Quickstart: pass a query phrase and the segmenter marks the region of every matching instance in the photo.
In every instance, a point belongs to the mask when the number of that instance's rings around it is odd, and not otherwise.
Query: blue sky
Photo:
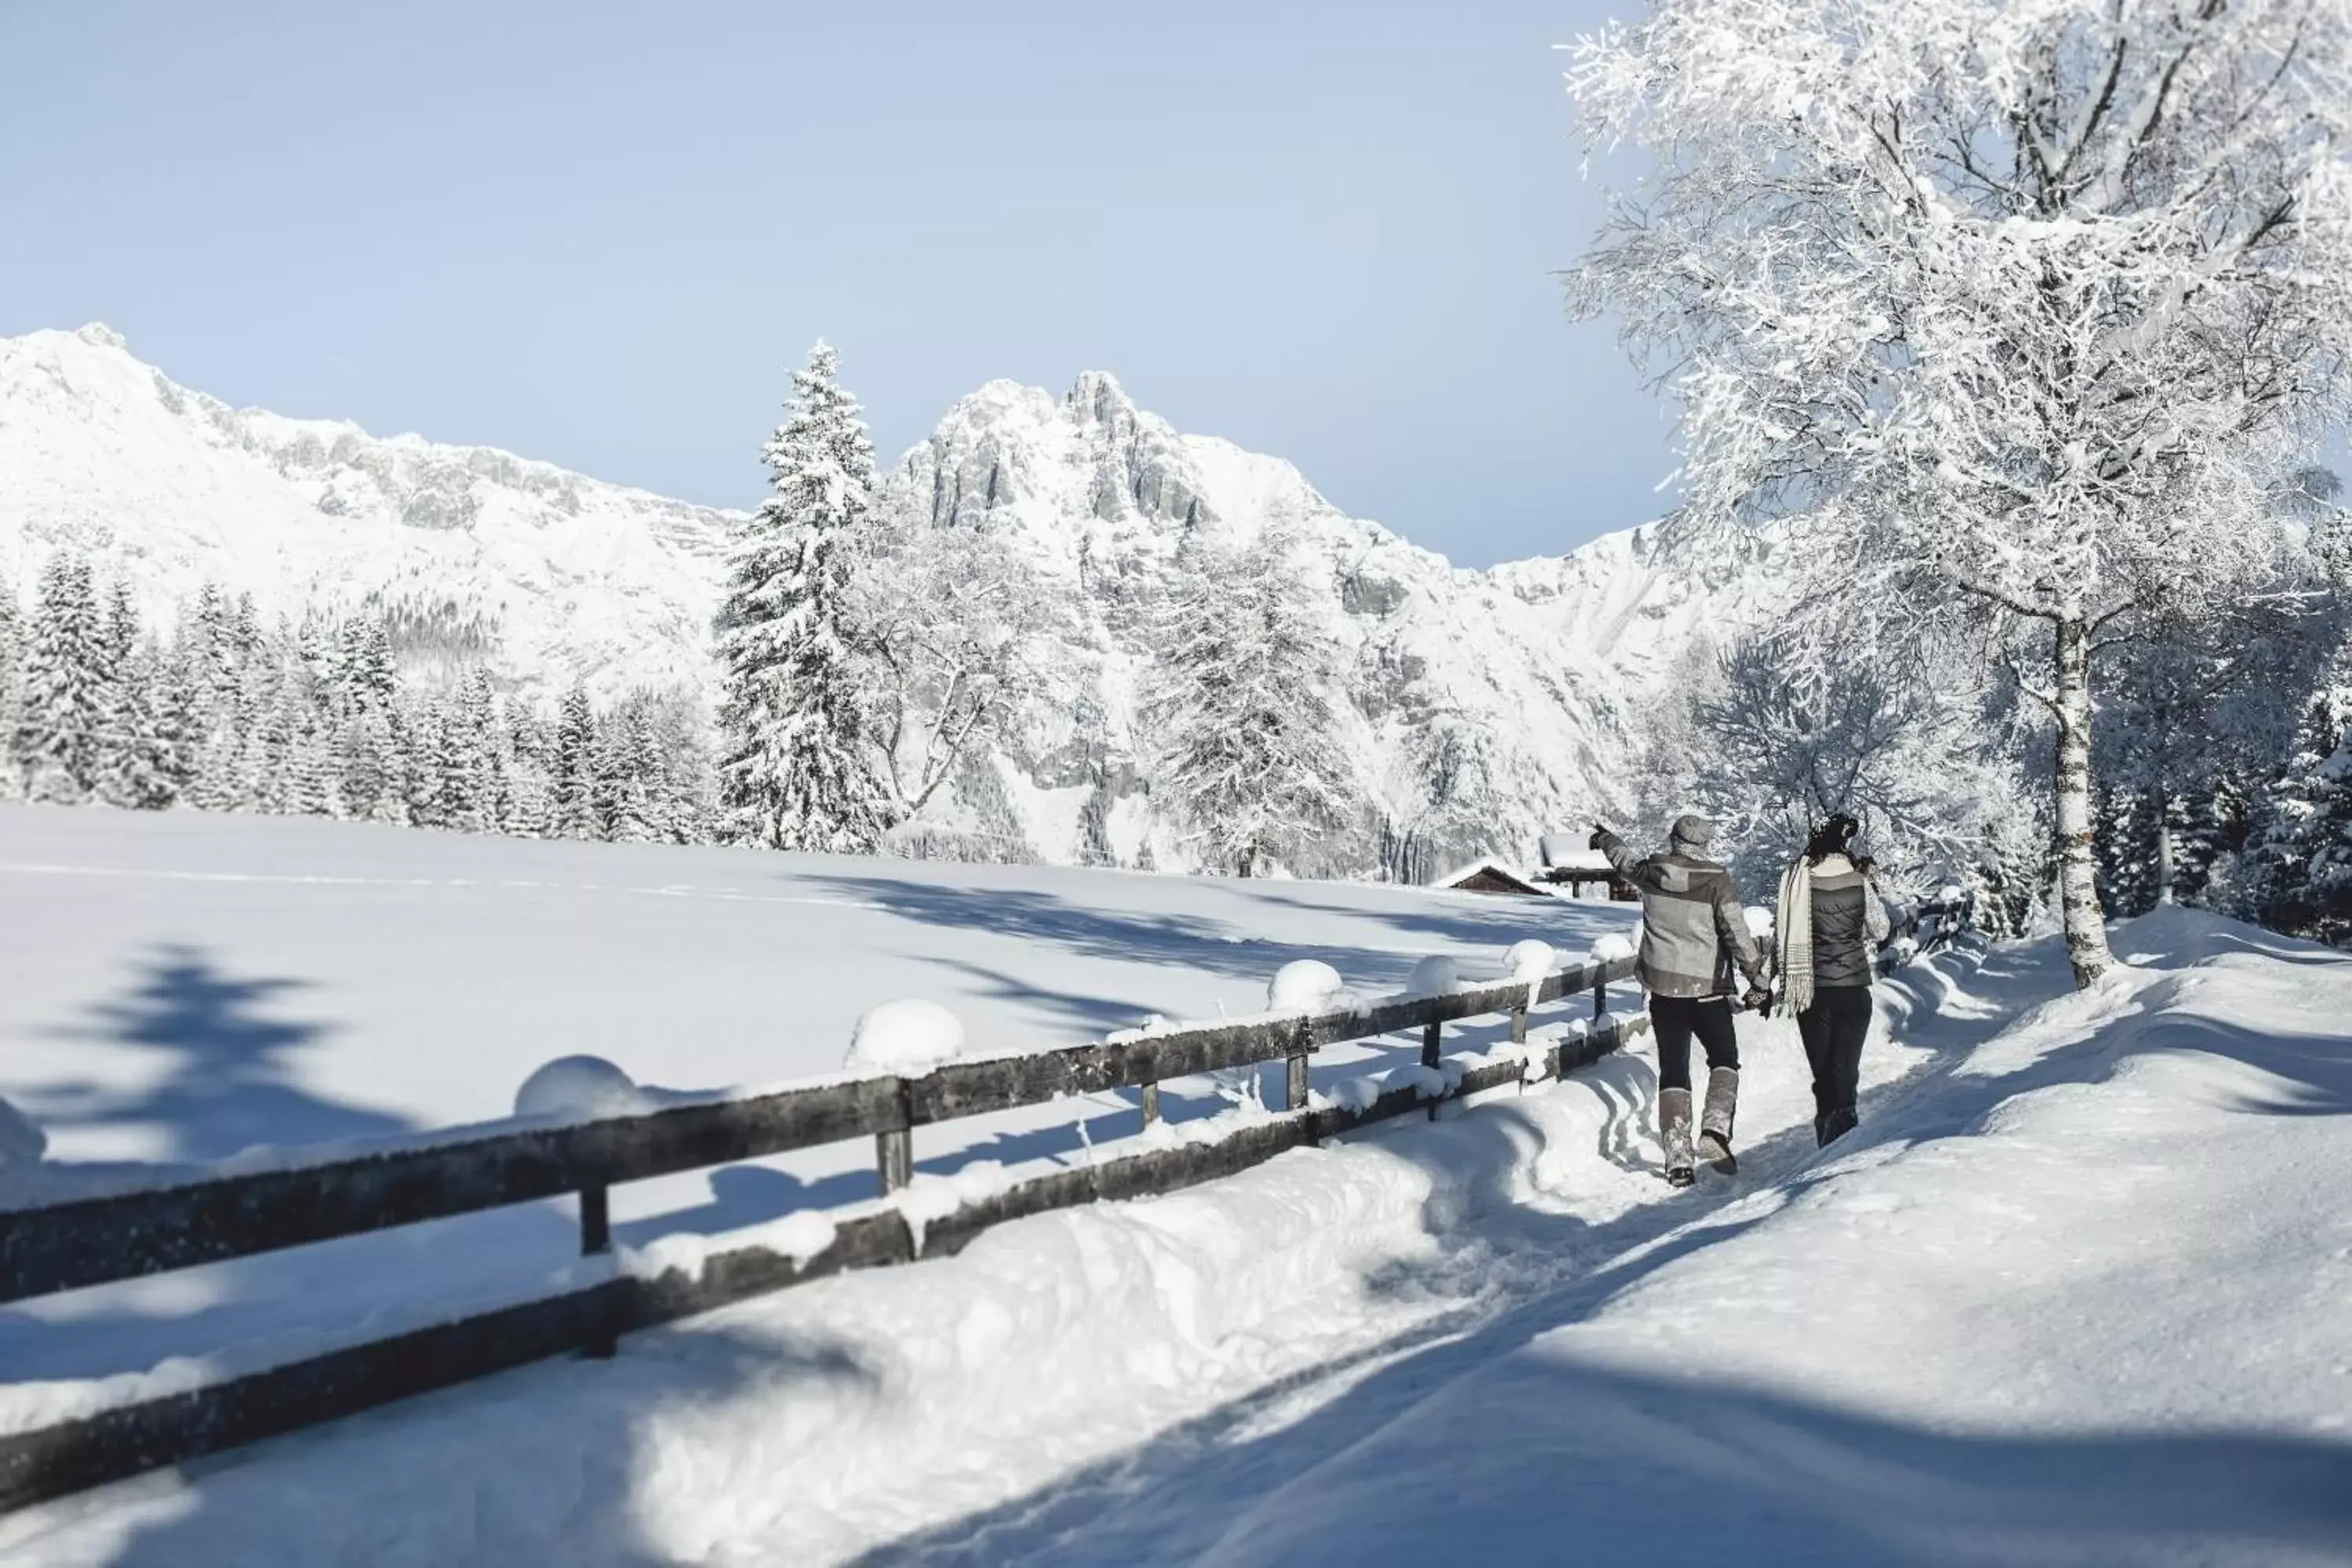
[[[1167,7],[1008,0],[996,4],[262,4],[19,0],[1,6],[0,334],[104,320],[177,379],[235,402],[501,447],[712,504],[751,504],[761,489],[756,452],[808,342],[829,336],[888,457],[923,437],[954,397],[997,375],[1064,389],[1080,369],[1106,369],[1176,425],[1291,458],[1337,503],[1471,564],[1561,550],[1655,512],[1669,416],[1624,363],[1607,325],[1570,325],[1555,279],[1597,224],[1552,48],[1629,2],[1193,1]]]

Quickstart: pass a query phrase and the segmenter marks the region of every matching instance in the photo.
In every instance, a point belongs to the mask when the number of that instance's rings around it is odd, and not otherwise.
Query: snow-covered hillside
[[[1148,781],[1136,767],[1136,681],[1178,547],[1188,529],[1243,539],[1276,518],[1296,524],[1309,546],[1318,612],[1345,658],[1343,713],[1360,781],[1393,827],[1429,834],[1433,780],[1451,770],[1477,779],[1475,804],[1435,835],[1434,856],[1526,847],[1537,831],[1621,805],[1626,747],[1647,701],[1695,636],[1755,614],[1772,588],[1754,562],[1664,561],[1654,529],[1612,533],[1567,556],[1467,571],[1330,506],[1291,465],[1175,429],[1133,404],[1109,376],[1088,373],[1064,397],[1001,381],[967,396],[885,476],[884,506],[917,524],[993,530],[1015,539],[1075,613],[1051,656],[1075,693],[1069,723],[1023,755],[994,758],[1003,798],[961,811],[961,826],[1009,834],[1049,861],[1074,858],[1087,759],[1112,758],[1129,844],[1148,837]],[[640,685],[709,693],[709,622],[717,599],[728,515],[593,480],[506,454],[227,407],[135,359],[117,334],[94,326],[0,341],[0,572],[22,587],[59,545],[86,551],[103,575],[127,575],[157,617],[212,579],[253,595],[265,614],[375,604],[394,613],[425,655],[489,660],[505,679],[542,694],[582,676],[604,697]],[[1574,516],[1572,477],[1564,479],[1563,527],[1590,525]]]
[[[584,676],[604,695],[636,686],[699,686],[708,680],[707,629],[719,579],[724,514],[595,480],[489,448],[438,446],[413,435],[377,439],[350,423],[286,418],[259,410],[235,410],[135,359],[118,334],[98,325],[0,340],[0,572],[21,590],[58,546],[74,546],[137,588],[151,623],[166,617],[209,579],[254,596],[262,611],[298,616],[311,605],[347,612],[371,601],[457,655],[494,648],[507,673],[551,688]]]
[[[2057,939],[1933,959],[1882,987],[1859,1131],[1816,1152],[1803,1061],[1790,1020],[1743,1018],[1742,1173],[1675,1194],[1657,1180],[1647,1047],[1555,1084],[1310,1151],[1171,1197],[1051,1214],[998,1227],[955,1258],[829,1279],[626,1341],[615,1361],[555,1363],[0,1520],[0,1558],[32,1568],[350,1564],[1258,1563],[1717,1560],[1782,1564],[2343,1563],[2352,1531],[2346,1119],[2352,1107],[2352,959],[2203,914],[2173,910],[2117,928],[2126,967],[2077,995]],[[840,1026],[799,1026],[845,980],[952,998],[983,1033],[1253,996],[1270,963],[1305,951],[1381,984],[1423,950],[1479,952],[1530,918],[1580,934],[1626,911],[1408,892],[1024,868],[899,868],[742,853],[431,837],[344,824],[1,810],[0,1086],[51,1120],[58,1148],[120,1158],[181,1156],[257,1126],[478,1114],[542,1033],[552,1048],[641,1037],[648,1078],[794,1066]],[[492,1243],[511,1268],[556,1268],[572,1237],[560,1207],[526,1208],[15,1307],[0,1315],[10,1410],[89,1398],[173,1343],[203,1352],[153,1373],[187,1381],[262,1348],[315,1345],[333,1316],[402,1289],[464,1301]],[[719,1232],[820,1200],[825,1183],[764,1167],[719,1172],[667,1211],[624,1219],[625,1245],[667,1227]],[[1085,1159],[1033,1131],[980,1154]],[[1090,1110],[1097,1143],[1132,1126],[1132,1110]]]

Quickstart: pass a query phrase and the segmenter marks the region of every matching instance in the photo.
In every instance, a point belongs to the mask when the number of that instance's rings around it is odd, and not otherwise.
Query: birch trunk
[[[2174,889],[2176,871],[2176,844],[2169,822],[2168,795],[2162,788],[2150,792],[2156,816],[2158,887],[2157,900],[2158,907],[2169,907],[2177,902]]]
[[[2090,757],[2092,708],[2089,680],[2089,628],[2082,619],[2067,618],[2057,621],[2055,703],[2058,732],[2056,764],[2056,821],[2060,897],[2067,953],[2077,987],[2086,987],[2114,964],[2096,890],[2091,811]]]

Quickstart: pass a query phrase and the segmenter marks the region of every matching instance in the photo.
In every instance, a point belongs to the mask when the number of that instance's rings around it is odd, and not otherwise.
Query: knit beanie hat
[[[1694,850],[1704,850],[1711,843],[1714,829],[1709,820],[1696,815],[1685,815],[1676,819],[1670,831],[1670,843]]]

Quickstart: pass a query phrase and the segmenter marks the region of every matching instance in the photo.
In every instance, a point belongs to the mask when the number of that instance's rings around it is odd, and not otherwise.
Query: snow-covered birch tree
[[[1312,618],[1302,583],[1299,542],[1271,520],[1257,538],[1238,551],[1220,551],[1193,535],[1160,626],[1157,668],[1146,695],[1145,724],[1159,741],[1151,774],[1152,793],[1186,828],[1208,866],[1249,877],[1274,859],[1296,861],[1350,818],[1361,798],[1352,764],[1340,742],[1332,650]]]
[[[863,651],[872,666],[873,743],[892,797],[893,821],[914,819],[973,755],[993,743],[1012,740],[1027,717],[1064,695],[1045,650],[1066,617],[1061,606],[1020,550],[980,527],[908,521],[877,543],[856,577]]]
[[[838,385],[836,352],[820,341],[794,379],[786,419],[765,448],[773,493],[742,527],[717,630],[725,686],[720,718],[725,742],[719,767],[722,807],[737,837],[772,847],[868,852],[875,847],[892,816],[887,790],[873,773],[870,719],[857,677],[860,635],[854,622],[853,580],[872,510],[873,451],[856,401]]]
[[[2055,732],[2054,829],[2069,958],[2083,984],[2112,963],[2093,878],[2091,737],[2097,655],[2141,614],[2193,614],[2265,566],[2281,536],[2263,500],[2345,409],[2352,334],[2351,5],[2329,0],[1658,0],[1650,19],[1577,44],[1570,82],[1595,149],[1638,142],[1656,156],[1570,277],[1575,307],[1620,316],[1630,349],[1683,404],[1684,521],[1700,529],[1780,518],[1853,582],[1848,609],[2001,620],[2021,686],[2049,712]]]

